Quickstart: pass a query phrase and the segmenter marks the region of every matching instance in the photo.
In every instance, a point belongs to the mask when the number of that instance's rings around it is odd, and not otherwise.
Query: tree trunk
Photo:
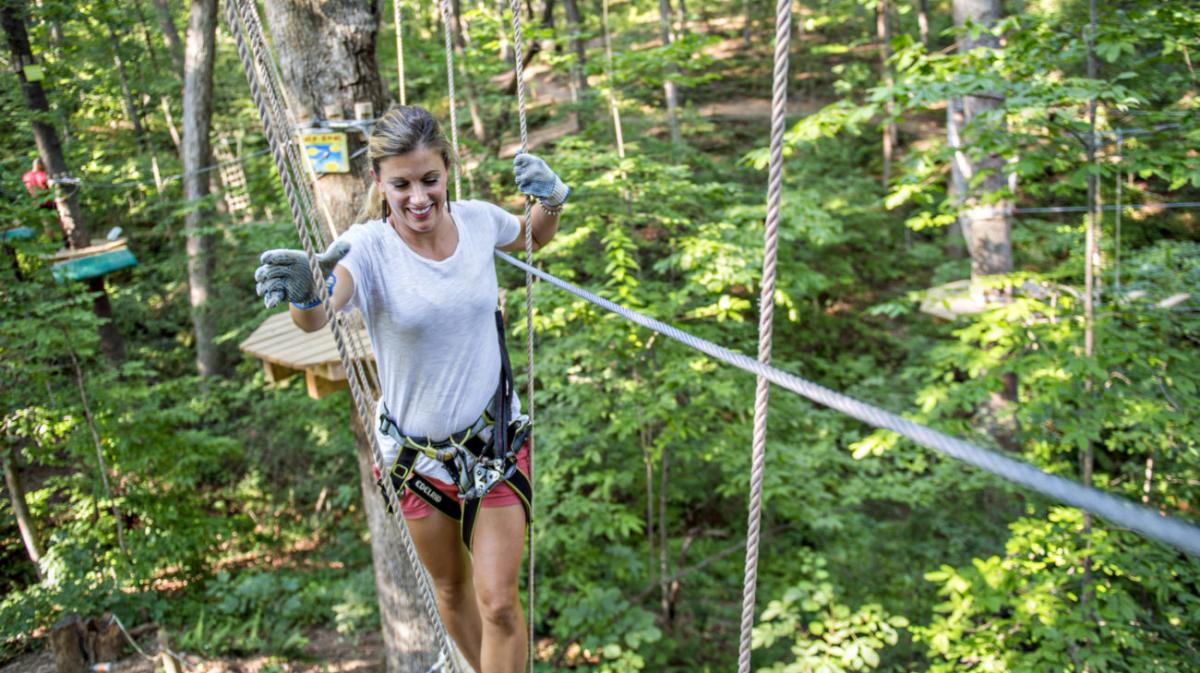
[[[1003,201],[987,201],[988,196],[1006,188],[1007,182],[1004,172],[1004,160],[997,153],[970,157],[964,164],[964,181],[967,187],[961,221],[972,262],[972,282],[980,290],[985,276],[1009,273],[1013,267],[1008,203]],[[969,21],[990,27],[1000,19],[1001,0],[952,0],[955,25],[961,28]],[[969,128],[975,119],[1000,107],[1003,101],[998,95],[986,94],[981,96],[964,96],[962,100],[964,128]],[[973,49],[999,49],[999,42],[997,38],[985,32],[974,38],[967,33],[959,37],[958,52],[964,53]],[[976,136],[989,131],[974,129]]]
[[[481,143],[487,143],[488,135],[471,76],[466,68],[466,60],[465,50],[466,42],[459,15],[460,11],[460,3],[456,0],[449,4],[452,41],[458,80],[467,103],[468,112],[472,123],[472,133],[475,139]],[[457,152],[461,148],[455,148]]]
[[[386,110],[389,101],[375,56],[379,16],[378,1],[356,2],[349,0],[271,0],[265,3],[265,19],[280,61],[281,73],[288,102],[300,122],[307,114],[320,113],[328,108],[339,109],[346,118],[352,118],[354,102],[371,102],[377,114]],[[349,226],[366,191],[368,163],[365,154],[354,159],[349,174],[325,174],[319,182],[317,191],[339,231]],[[352,133],[347,137],[351,156],[364,145],[361,136]]]
[[[921,42],[928,53],[930,46],[929,21],[929,5],[928,0],[917,0],[918,20],[919,33]]]
[[[579,102],[588,87],[585,71],[587,61],[584,42],[581,38],[582,22],[578,7],[577,0],[564,0],[564,9],[568,26],[570,48],[575,57],[571,69],[571,79],[575,102]]]
[[[679,144],[681,140],[677,109],[678,105],[676,85],[672,76],[675,74],[675,68],[669,65],[664,82],[664,89],[670,133],[672,143]],[[659,12],[660,38],[663,46],[667,48],[672,42],[670,16],[671,12],[669,0],[659,0]]]
[[[145,150],[147,137],[136,105],[123,58],[120,52],[120,43],[110,23],[106,23],[106,28],[109,35],[113,58],[113,62],[117,72],[122,94],[123,105],[131,124],[135,139],[139,147]]]
[[[197,370],[202,377],[219,375],[222,369],[221,354],[215,342],[217,331],[216,317],[211,305],[215,236],[202,231],[212,212],[201,204],[209,194],[209,173],[199,170],[209,164],[211,155],[210,136],[217,0],[191,0],[188,23],[184,73],[182,158],[184,199],[189,205],[185,220],[190,309],[195,341]]]
[[[11,64],[16,70],[26,106],[30,112],[30,123],[39,154],[51,179],[63,181],[55,184],[55,201],[60,225],[66,245],[70,250],[90,246],[90,233],[83,218],[78,199],[78,182],[70,182],[70,177],[57,133],[52,124],[46,121],[50,116],[50,105],[40,81],[29,81],[24,68],[35,64],[23,16],[16,0],[0,0],[0,25],[5,33],[12,59]],[[102,319],[99,328],[101,347],[108,357],[116,362],[124,358],[123,344],[119,333],[111,321],[111,309],[102,279],[96,278],[89,283],[90,290],[100,293],[94,299],[95,314]]]
[[[5,482],[9,493],[10,501],[22,540],[28,555],[36,570],[39,578],[43,577],[40,562],[42,555],[36,524],[29,510],[26,496],[17,462],[17,447],[10,446],[4,449],[2,458],[4,465]]]
[[[966,191],[965,176],[965,169],[969,170],[969,165],[961,147],[960,129],[962,125],[962,108],[961,99],[953,98],[947,101],[946,120],[948,144],[953,152],[951,159],[947,190],[947,198],[953,205],[956,215],[947,232],[944,249],[948,256],[955,259],[960,259],[967,253],[964,245],[966,241],[961,222],[963,216],[958,212]]]
[[[436,651],[436,636],[433,626],[425,617],[425,611],[419,597],[417,569],[408,562],[397,525],[383,506],[373,474],[374,461],[370,443],[351,401],[351,427],[355,438],[357,460],[360,470],[360,484],[371,541],[373,563],[389,673],[425,673],[434,662]]]
[[[890,68],[887,62],[892,54],[890,46],[890,26],[889,22],[890,0],[877,0],[876,7],[876,28],[879,47],[880,76],[886,88],[890,91],[894,83]],[[885,122],[882,137],[882,171],[881,182],[886,194],[890,182],[890,178],[897,133],[896,124],[890,119],[893,112],[893,106],[889,99],[885,104],[885,113],[888,118]]]
[[[183,58],[183,46],[173,20],[167,0],[153,0],[156,10],[157,17],[170,58],[177,74],[182,73],[184,69]]]
[[[293,109],[322,110],[329,105],[349,112],[356,102],[371,102],[377,112],[386,109],[388,99],[375,56],[379,14],[377,2],[363,3],[352,0],[269,0],[266,4],[266,21],[279,57],[285,92]],[[373,462],[362,427],[355,430],[364,508],[371,537],[389,673],[424,673],[433,662],[437,647],[434,629],[423,607],[414,602],[419,594],[417,576],[404,557],[396,522],[390,521],[374,485]],[[349,174],[326,174],[316,185],[316,198],[326,205],[335,229],[341,233],[351,225],[367,188],[368,164],[365,155],[353,160]],[[351,133],[348,139],[351,155],[362,145],[362,139]]]

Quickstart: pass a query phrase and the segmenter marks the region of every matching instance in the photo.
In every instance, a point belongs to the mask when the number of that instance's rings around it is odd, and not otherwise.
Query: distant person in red
[[[27,190],[32,197],[36,198],[44,192],[50,197],[40,204],[41,208],[55,209],[56,207],[54,198],[50,188],[48,176],[44,169],[42,162],[40,158],[35,158],[32,163],[31,170],[27,171],[22,177],[23,182]]]

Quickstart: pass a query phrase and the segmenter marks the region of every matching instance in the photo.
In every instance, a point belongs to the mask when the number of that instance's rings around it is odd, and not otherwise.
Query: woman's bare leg
[[[475,528],[473,545],[474,559],[474,588],[478,603],[478,613],[482,618],[482,643],[480,657],[482,668],[477,667],[478,673],[521,673],[524,669],[528,648],[527,636],[517,587],[526,532],[524,508],[516,504],[511,506],[481,509]]]
[[[422,563],[433,580],[440,615],[449,633],[470,665],[481,673],[488,669],[481,668],[481,644],[484,634],[475,590],[472,580],[472,567],[470,558],[460,539],[459,524],[436,512],[424,518],[407,520],[408,527]]]

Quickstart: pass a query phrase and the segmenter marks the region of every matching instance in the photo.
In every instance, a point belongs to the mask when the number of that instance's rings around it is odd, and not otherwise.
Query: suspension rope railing
[[[495,254],[506,262],[586,301],[728,364],[753,374],[762,376],[781,387],[874,427],[889,430],[949,457],[971,465],[1058,502],[1089,511],[1111,522],[1200,558],[1200,529],[1196,526],[1122,498],[1043,471],[1030,464],[969,443],[789,373],[761,363],[745,355],[708,341],[611,301],[526,264],[498,250]]]
[[[456,91],[454,75],[453,45],[451,35],[451,9],[448,0],[440,0],[440,8],[444,29],[445,54],[447,75],[448,99],[452,147],[454,148],[455,158],[453,169],[453,174],[455,189],[455,200],[462,200],[461,188],[460,149],[458,138]]]
[[[765,367],[770,365],[772,348],[778,229],[780,216],[783,163],[783,138],[785,127],[791,17],[791,0],[778,0],[777,4],[767,202],[767,214],[764,230],[763,265],[760,299],[758,362]],[[755,612],[763,482],[764,476],[770,382],[765,376],[759,375],[756,382],[745,563],[743,579],[743,597],[738,665],[738,673],[751,673],[752,637]]]
[[[394,25],[395,29],[397,56],[399,99],[401,105],[407,105],[404,54],[404,49],[402,23],[402,13],[400,4],[401,0],[393,0]]]
[[[383,467],[383,457],[373,427],[373,415],[368,406],[368,397],[372,395],[372,376],[362,344],[352,335],[348,340],[344,334],[345,323],[334,314],[326,285],[316,262],[317,246],[324,246],[327,238],[314,202],[311,166],[297,149],[283,96],[278,72],[267,48],[256,10],[247,0],[233,0],[226,4],[226,19],[237,46],[238,54],[272,151],[299,237],[307,255],[314,281],[344,369],[355,409],[367,437],[376,467]],[[458,658],[450,655],[453,645],[439,617],[429,578],[420,563],[410,536],[401,516],[397,494],[390,479],[381,481],[408,561],[417,579],[419,593],[430,622],[434,627],[440,661],[448,662],[453,670],[458,670]]]
[[[533,305],[533,275],[527,271],[525,277],[525,300],[527,375],[527,413],[529,417],[531,430],[528,436],[530,482],[536,487],[535,437],[534,415],[535,407],[534,393],[535,387]],[[523,63],[523,39],[520,22],[520,0],[510,0],[510,9],[514,42],[514,70],[518,108],[520,147],[518,155],[528,152],[528,134]],[[535,573],[536,569],[535,501],[531,506],[531,520],[528,531],[529,545],[527,579],[529,670],[533,673],[535,661]],[[533,267],[532,210],[532,198],[526,195],[523,214],[524,244],[527,265]]]

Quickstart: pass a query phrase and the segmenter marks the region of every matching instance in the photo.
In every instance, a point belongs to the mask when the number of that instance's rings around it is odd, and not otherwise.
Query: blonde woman
[[[356,307],[363,313],[383,386],[378,434],[391,479],[401,496],[400,505],[423,563],[434,581],[441,618],[470,664],[481,673],[521,672],[529,648],[518,593],[518,578],[531,499],[525,424],[512,384],[496,307],[498,291],[493,250],[523,250],[523,221],[498,207],[482,201],[448,201],[447,184],[455,159],[453,149],[430,112],[415,106],[393,107],[375,126],[368,149],[373,183],[367,206],[382,211],[351,228],[318,258],[336,311]],[[257,291],[269,307],[287,299],[294,322],[308,332],[326,324],[304,252],[276,249],[263,254],[256,275]],[[518,189],[538,199],[530,220],[535,249],[552,240],[570,188],[539,158],[523,153],[513,161]]]

